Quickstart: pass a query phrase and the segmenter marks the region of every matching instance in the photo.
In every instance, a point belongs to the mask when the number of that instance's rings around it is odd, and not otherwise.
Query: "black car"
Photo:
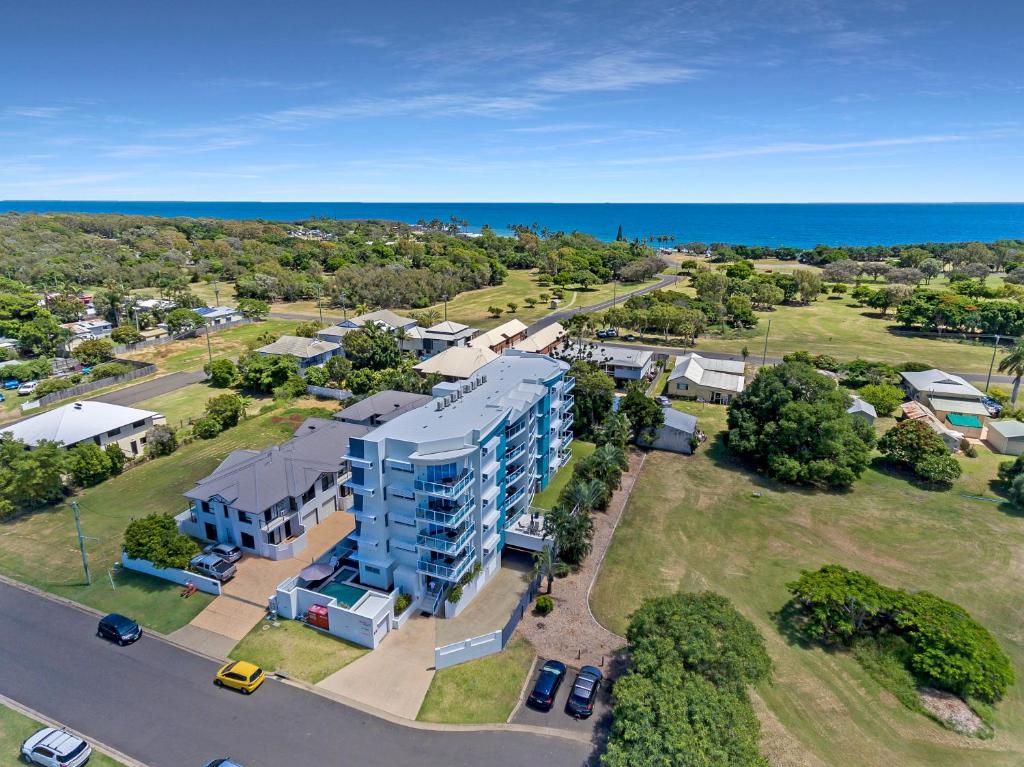
[[[110,614],[99,620],[97,635],[103,638],[116,642],[120,645],[130,644],[138,640],[142,635],[142,630],[138,623],[131,619],[119,614]]]
[[[566,712],[578,719],[587,718],[593,713],[594,705],[603,677],[600,670],[592,666],[583,666],[577,675],[566,704]]]
[[[534,687],[527,700],[527,704],[532,707],[546,712],[552,708],[556,694],[567,673],[566,665],[556,660],[548,660],[543,665]]]

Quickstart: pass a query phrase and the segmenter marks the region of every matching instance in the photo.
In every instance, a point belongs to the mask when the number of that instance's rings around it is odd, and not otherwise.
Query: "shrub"
[[[190,559],[199,552],[199,547],[191,538],[178,531],[174,518],[170,515],[154,514],[131,521],[128,525],[124,535],[123,548],[128,557],[150,561],[155,567],[184,569],[188,567]]]
[[[936,485],[946,487],[951,486],[953,482],[961,476],[962,470],[958,461],[951,455],[947,453],[926,456],[913,467],[916,475],[926,482]]]
[[[904,392],[898,387],[888,383],[867,384],[858,391],[858,396],[873,406],[880,417],[890,417],[904,399]]]
[[[924,422],[905,419],[885,433],[878,443],[878,448],[887,459],[904,467],[912,469],[925,458],[931,455],[947,454],[948,450],[941,437]]]
[[[113,355],[113,343],[106,339],[90,339],[82,342],[75,347],[73,351],[74,357],[85,365],[89,366],[93,366],[111,359]]]
[[[97,365],[90,370],[90,379],[93,381],[124,375],[131,372],[132,368],[127,364],[115,362],[110,362]]]
[[[34,391],[32,396],[36,398],[40,398],[49,394],[65,390],[71,388],[74,384],[70,378],[51,378],[40,382]]]
[[[310,366],[303,374],[307,384],[313,386],[325,387],[329,382],[329,373],[323,366]]]
[[[192,427],[192,431],[194,435],[202,439],[210,439],[215,437],[223,431],[224,427],[220,420],[216,416],[206,415],[195,422]]]
[[[127,456],[117,443],[111,443],[104,448],[104,452],[110,462],[110,472],[111,476],[115,476],[121,474],[127,461]]]
[[[224,429],[236,426],[245,414],[246,400],[239,395],[229,394],[223,394],[208,400],[205,409],[207,416],[216,418]]]
[[[272,394],[275,399],[284,400],[290,400],[296,398],[305,394],[307,385],[305,380],[297,373],[292,375],[284,382],[281,385],[274,388]]]
[[[462,598],[463,590],[461,585],[457,585],[452,587],[447,597],[447,601],[453,604],[457,604]]]
[[[535,602],[535,610],[540,615],[547,615],[553,611],[554,607],[554,603],[552,597],[546,594],[538,596]]]
[[[80,444],[69,450],[68,467],[75,484],[82,487],[90,487],[96,485],[105,480],[111,475],[111,461],[104,451],[96,444],[91,442]]]
[[[295,332],[295,336],[310,338],[315,338],[318,331],[320,331],[324,326],[319,322],[314,320],[299,323],[296,327]]]
[[[123,325],[113,329],[111,333],[111,339],[118,344],[132,344],[142,340],[142,334],[135,328],[129,325]]]
[[[412,597],[408,594],[400,591],[395,600],[394,609],[394,614],[397,616],[402,614],[411,605]]]
[[[165,424],[158,424],[151,428],[147,434],[146,454],[152,457],[157,457],[169,455],[175,451],[178,447],[177,437],[174,430]]]
[[[210,385],[216,388],[229,388],[234,384],[238,376],[238,371],[235,365],[230,359],[215,359],[210,363],[204,364],[204,370],[209,377]]]

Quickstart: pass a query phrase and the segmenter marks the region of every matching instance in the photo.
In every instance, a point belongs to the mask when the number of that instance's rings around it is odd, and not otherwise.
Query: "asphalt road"
[[[528,335],[532,335],[538,330],[555,322],[560,322],[572,316],[582,313],[598,312],[609,308],[614,304],[620,304],[632,296],[640,295],[654,290],[667,288],[677,280],[677,275],[663,275],[656,284],[630,291],[626,291],[613,298],[592,305],[573,308],[560,311],[556,311],[541,318],[528,327]]]
[[[176,372],[137,384],[118,389],[91,399],[112,404],[127,406],[158,396],[165,394],[191,384],[200,382],[206,379],[206,375],[202,370],[192,371]]]
[[[148,635],[132,646],[123,649],[95,637],[96,618],[82,611],[0,582],[0,693],[153,767],[198,767],[213,758],[229,756],[248,767],[357,764],[363,767],[479,767],[520,767],[527,764],[573,767],[588,764],[590,746],[562,738],[513,732],[468,732],[417,730],[383,720],[271,678],[251,697],[212,686],[216,664]]]

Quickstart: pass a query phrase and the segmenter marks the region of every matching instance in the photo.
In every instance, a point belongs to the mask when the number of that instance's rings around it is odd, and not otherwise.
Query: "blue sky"
[[[848,201],[1019,201],[1024,199],[1024,48],[1012,37],[1024,27],[1024,3],[1008,0],[858,0],[738,0],[715,2],[488,2],[226,2],[110,2],[5,3],[0,50],[0,199],[757,202]]]

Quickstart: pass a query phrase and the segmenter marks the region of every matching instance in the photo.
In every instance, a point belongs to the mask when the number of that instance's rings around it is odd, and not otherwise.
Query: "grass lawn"
[[[127,613],[152,629],[167,633],[185,624],[208,604],[210,597],[199,593],[187,600],[179,598],[180,587],[168,582],[122,571],[115,579],[116,589],[112,591],[107,572],[119,559],[123,532],[130,519],[156,512],[175,514],[186,508],[182,493],[213,469],[232,449],[259,448],[287,439],[305,414],[314,414],[313,409],[291,409],[253,417],[210,441],[197,440],[168,456],[150,461],[77,495],[93,578],[92,586],[85,586],[71,509],[65,504],[47,508],[0,524],[0,573],[101,610],[116,610]]]
[[[228,656],[233,660],[246,660],[257,664],[269,672],[282,671],[291,677],[315,684],[365,654],[367,649],[345,641],[306,626],[299,621],[283,620],[272,622],[264,620],[259,623],[235,647]]]
[[[26,739],[46,725],[23,715],[19,712],[0,704],[0,767],[12,767],[25,764],[19,757],[21,747]],[[92,767],[123,767],[122,763],[114,760],[109,757],[94,750],[89,762]],[[85,734],[87,741],[89,735]]]
[[[551,509],[557,501],[560,494],[571,478],[575,461],[581,456],[589,456],[595,450],[595,444],[576,439],[571,445],[572,455],[568,463],[559,470],[543,491],[535,496],[531,506],[542,509]]]
[[[154,363],[162,372],[173,372],[201,368],[209,359],[205,335],[150,347],[123,356],[129,358]],[[270,319],[231,328],[210,334],[213,358],[229,357],[234,359],[246,350],[248,342],[267,332],[279,335],[292,333],[298,323],[294,321]]]
[[[187,425],[188,419],[201,416],[205,411],[206,403],[212,398],[225,394],[237,394],[237,390],[212,387],[205,383],[195,383],[138,403],[134,407],[151,410],[164,414],[169,425],[178,428]],[[269,396],[253,397],[253,401],[247,411],[253,415],[267,402],[271,401]],[[253,396],[246,392],[246,396]]]
[[[676,590],[713,590],[728,596],[764,635],[775,666],[774,681],[759,688],[755,703],[763,723],[763,748],[774,765],[927,765],[1000,767],[1024,763],[1024,618],[1020,600],[1024,521],[1001,504],[971,499],[962,494],[994,497],[989,483],[1001,458],[980,447],[978,459],[960,458],[965,474],[950,492],[928,492],[872,466],[849,493],[832,494],[782,487],[734,464],[718,437],[725,420],[725,408],[677,402],[677,408],[697,413],[709,440],[692,458],[661,452],[650,453],[613,540],[590,600],[597,619],[616,632],[624,632],[629,616],[643,598]],[[1016,667],[1018,682],[995,708],[995,739],[986,742],[957,735],[906,709],[878,685],[849,655],[789,645],[772,617],[789,599],[784,585],[801,571],[834,562],[864,571],[888,586],[930,591],[963,605],[995,635]]]
[[[516,636],[503,651],[484,658],[437,671],[434,676],[417,718],[421,721],[463,724],[504,723],[515,707],[535,657],[534,647],[524,639]]]
[[[22,412],[20,408],[22,404],[33,400],[32,396],[18,396],[16,391],[4,391],[5,401],[0,403],[0,423],[16,420],[24,416],[35,415],[74,402],[74,397],[55,402],[49,405],[26,412]],[[83,395],[78,399],[90,399],[114,390],[149,381],[157,376],[155,375],[142,377],[121,384],[100,388]]]

